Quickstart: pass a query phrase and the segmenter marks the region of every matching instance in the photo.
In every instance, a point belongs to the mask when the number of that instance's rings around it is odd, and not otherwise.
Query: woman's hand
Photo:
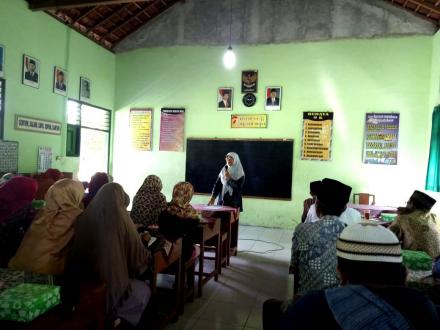
[[[225,177],[228,181],[231,177],[230,173],[226,170],[224,174]]]
[[[215,198],[213,195],[208,202],[208,206],[210,206],[214,205],[215,199]]]

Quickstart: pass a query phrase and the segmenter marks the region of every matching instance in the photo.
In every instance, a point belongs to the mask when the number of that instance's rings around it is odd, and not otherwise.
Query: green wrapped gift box
[[[0,320],[7,320],[12,321],[27,322],[34,319],[60,303],[59,287],[55,286],[36,284],[23,283],[15,287],[6,290],[0,294]]]
[[[422,251],[402,250],[403,264],[408,268],[412,270],[420,271],[425,270],[431,270],[433,261],[431,257],[426,253]]]

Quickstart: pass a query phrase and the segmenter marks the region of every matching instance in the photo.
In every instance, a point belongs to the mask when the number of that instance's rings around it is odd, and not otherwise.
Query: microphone
[[[224,167],[227,172],[228,169],[228,165],[224,165],[226,166]]]

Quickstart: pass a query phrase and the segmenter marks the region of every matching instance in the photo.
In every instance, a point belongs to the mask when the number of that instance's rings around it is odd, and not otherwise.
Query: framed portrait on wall
[[[23,62],[22,79],[22,83],[25,85],[36,88],[39,88],[40,74],[39,76],[40,70],[40,61],[37,59],[28,55],[23,55]]]
[[[266,96],[265,106],[265,110],[272,111],[277,111],[281,110],[281,87],[269,86],[270,87],[266,87],[266,92],[265,96]]]
[[[80,76],[80,93],[79,97],[80,101],[90,102],[91,92],[91,83],[90,79]]]
[[[217,103],[218,105],[217,110],[222,111],[232,111],[233,107],[233,88],[231,87],[220,87],[219,89],[218,87],[217,99]]]
[[[53,91],[54,93],[65,96],[67,95],[67,71],[59,67],[54,66],[54,72]]]
[[[5,50],[4,46],[0,44],[0,78],[3,77],[4,77],[5,63]]]
[[[242,83],[241,92],[244,93],[255,93],[257,92],[258,82],[258,71],[256,70],[244,70],[246,71],[242,71]]]

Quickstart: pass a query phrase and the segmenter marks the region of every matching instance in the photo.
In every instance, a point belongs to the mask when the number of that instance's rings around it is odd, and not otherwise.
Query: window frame
[[[0,79],[2,86],[2,91],[1,95],[0,104],[2,108],[0,110],[0,140],[4,140],[4,126],[5,110],[6,106],[5,108],[6,81],[4,78],[0,78]]]
[[[82,128],[108,133],[107,159],[107,173],[109,172],[110,164],[111,139],[112,125],[112,111],[108,109],[98,106],[82,101],[72,98],[68,98],[68,102],[69,101],[75,102],[79,104],[80,116],[80,122],[79,126],[81,131]],[[81,113],[82,109],[81,108],[83,105],[95,108],[101,110],[103,110],[109,113],[109,129],[108,131],[100,129],[98,129],[82,125],[82,118]],[[66,119],[66,126],[67,124],[67,117]],[[67,135],[66,137],[66,143],[67,141]],[[81,151],[81,147],[80,145],[80,149]]]

